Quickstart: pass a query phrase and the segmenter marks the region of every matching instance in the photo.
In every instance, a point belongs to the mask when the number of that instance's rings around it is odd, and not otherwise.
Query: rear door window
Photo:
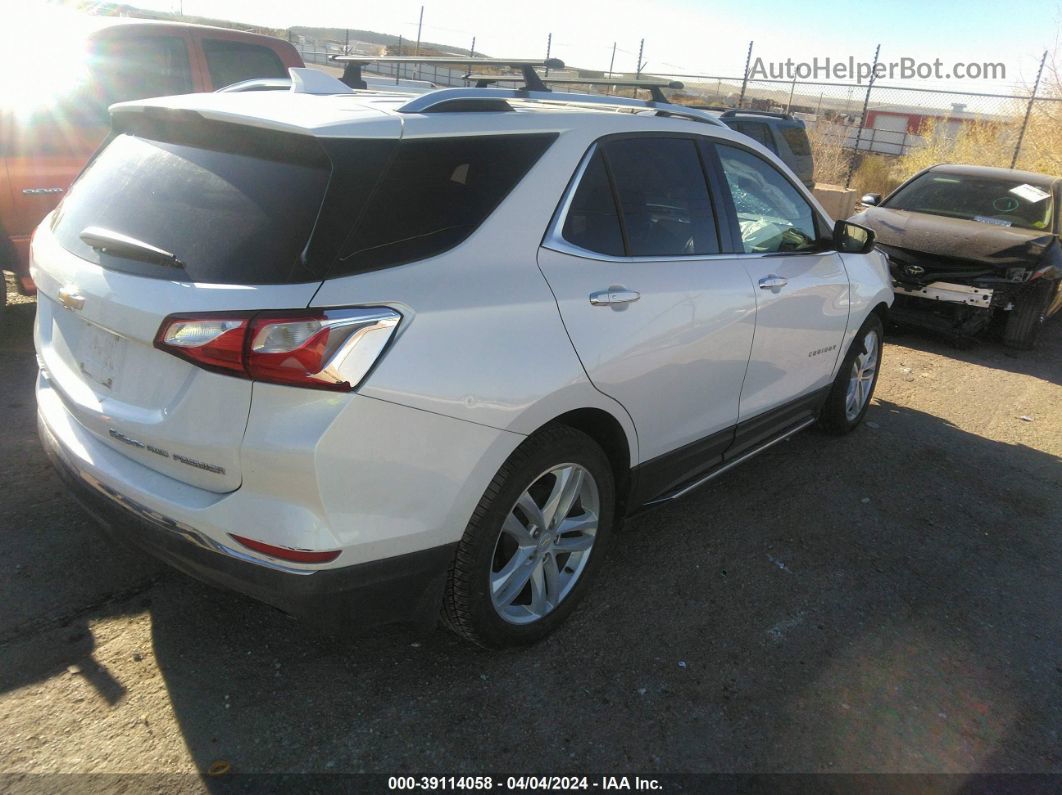
[[[351,233],[333,273],[337,276],[386,267],[438,255],[458,245],[476,230],[520,181],[556,138],[555,134],[528,134],[404,140],[400,143],[387,171],[378,184]]]
[[[278,55],[271,48],[246,42],[229,40],[204,38],[201,42],[213,88],[217,89],[245,80],[257,78],[279,78],[287,76],[287,71]]]
[[[637,137],[608,141],[604,148],[621,209],[629,256],[677,256],[719,253],[720,249],[715,219],[696,143],[692,139],[671,137]]]
[[[52,223],[59,244],[76,255],[109,268],[157,278],[210,283],[263,284],[314,280],[314,276],[301,257],[314,226],[330,176],[329,160],[312,138],[275,133],[266,135],[242,127],[231,147],[224,146],[223,136],[204,134],[202,138],[219,138],[210,144],[159,140],[127,134],[119,135],[96,157],[73,186]],[[102,254],[80,240],[81,231],[90,226],[125,235],[172,253],[187,265],[184,270]]]

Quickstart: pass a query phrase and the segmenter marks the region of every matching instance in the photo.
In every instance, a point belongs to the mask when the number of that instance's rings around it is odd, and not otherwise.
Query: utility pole
[[[862,134],[865,126],[871,92],[876,76],[876,68],[880,51],[880,43],[876,48],[872,67],[872,71],[866,93],[859,127],[857,133],[857,137],[855,141],[855,153],[851,159],[848,173],[845,184],[845,188],[849,188],[857,162],[857,158],[859,153]]]
[[[618,43],[614,42],[610,61],[610,65],[608,73],[608,78],[611,80],[613,76],[613,72],[615,57]],[[608,86],[607,93],[610,94],[614,93],[614,86]]]
[[[1031,96],[1030,96],[1026,111],[1021,128],[1010,167],[1012,170],[1016,167],[1024,137],[1035,101],[1037,92],[1044,68],[1048,52],[1045,50],[1041,60]]]
[[[345,37],[344,52],[343,50],[344,55],[350,55],[349,36],[349,29],[345,29]]]
[[[743,80],[738,102],[738,106],[739,108],[743,106],[746,93],[753,46],[754,42],[750,40],[748,48]]]
[[[420,53],[421,35],[424,10],[423,4],[420,8],[420,13],[419,17],[416,47],[414,55],[419,57]],[[419,79],[419,65],[417,65],[414,70],[414,79]]]
[[[552,33],[548,33],[547,39],[546,60],[548,62],[550,58],[551,50]],[[545,71],[545,76],[549,76],[549,68],[547,64]]]
[[[398,85],[402,70],[402,65],[399,63],[394,64],[395,70],[395,84]],[[402,56],[404,54],[403,43],[403,36],[400,34],[398,41],[398,56]]]
[[[643,63],[642,59],[644,50],[644,43],[645,41],[643,37],[640,42],[637,64],[636,75],[636,79],[640,79]]]
[[[476,38],[477,37],[473,36],[470,51],[470,57],[473,58],[475,57]]]

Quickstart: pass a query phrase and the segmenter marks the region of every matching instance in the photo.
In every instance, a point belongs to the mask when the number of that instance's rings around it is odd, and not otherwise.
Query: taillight
[[[207,313],[200,315],[176,315],[166,318],[156,336],[156,347],[207,369],[266,382],[345,391],[355,388],[366,375],[387,345],[401,317],[399,313],[386,307],[359,308],[280,312],[238,313]]]

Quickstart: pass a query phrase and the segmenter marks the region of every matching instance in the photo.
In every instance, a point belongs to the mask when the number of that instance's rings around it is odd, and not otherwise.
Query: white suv
[[[863,419],[879,368],[884,315],[893,298],[887,267],[866,229],[830,219],[797,179],[766,149],[697,111],[631,100],[503,89],[442,89],[416,97],[327,86],[320,76],[299,75],[292,90],[181,96],[114,106],[114,134],[34,237],[31,272],[39,290],[36,330],[39,424],[43,444],[71,488],[107,529],[194,576],[256,597],[295,615],[347,628],[382,622],[444,620],[461,635],[490,647],[532,642],[555,628],[576,607],[623,516],[675,498],[813,422],[832,433],[847,433]]]

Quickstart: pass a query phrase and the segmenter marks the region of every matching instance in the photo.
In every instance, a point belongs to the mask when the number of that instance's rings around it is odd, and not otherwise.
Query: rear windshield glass
[[[1004,179],[984,176],[929,172],[917,178],[888,199],[884,206],[891,208],[977,221],[988,224],[1050,231],[1053,214],[1053,202],[1050,186],[1028,184],[1019,179]]]
[[[556,138],[555,134],[532,134],[405,140],[399,145],[388,170],[377,186],[348,240],[333,275],[342,275],[394,265],[435,256],[461,243],[491,214]]]
[[[210,283],[266,284],[314,280],[315,276],[302,261],[302,254],[313,229],[330,176],[329,160],[310,139],[297,136],[273,139],[269,146],[255,146],[253,140],[245,140],[243,149],[254,155],[190,145],[123,134],[116,137],[92,162],[63,201],[52,228],[61,246],[78,256],[109,268],[151,277]],[[187,266],[183,269],[103,254],[84,243],[79,236],[89,226],[130,237],[173,254]]]

